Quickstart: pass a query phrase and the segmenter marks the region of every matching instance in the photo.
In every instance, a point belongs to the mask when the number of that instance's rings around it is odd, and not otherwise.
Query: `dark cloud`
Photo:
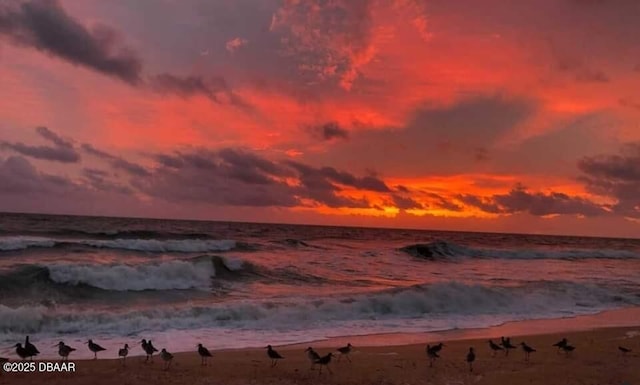
[[[53,143],[54,146],[38,146],[28,145],[21,142],[0,142],[0,146],[4,148],[10,149],[23,155],[38,159],[54,161],[65,163],[75,163],[80,160],[80,156],[74,147],[72,143],[60,137],[59,135],[45,127],[37,127],[36,132],[43,138]]]
[[[182,97],[187,97],[195,95],[202,95],[207,97],[217,103],[221,103],[220,99],[221,95],[227,95],[231,92],[225,80],[219,77],[205,81],[202,77],[196,76],[185,76],[183,77],[171,74],[165,73],[151,77],[150,83],[155,90],[161,93],[166,93],[175,94]]]
[[[0,192],[4,194],[13,194],[18,195],[38,193],[47,194],[62,194],[76,189],[74,184],[69,180],[65,178],[48,174],[41,173],[26,159],[20,156],[11,156],[6,159],[0,161],[0,180],[3,180],[0,184]]]
[[[85,183],[89,185],[93,189],[104,192],[114,192],[122,194],[132,194],[133,190],[127,186],[122,185],[109,180],[109,173],[105,171],[101,170],[88,168],[84,168],[82,172],[83,174]]]
[[[317,128],[319,134],[324,140],[345,139],[343,140],[349,139],[349,132],[343,128],[335,122],[329,122]]]
[[[463,210],[463,207],[456,203],[453,199],[447,198],[437,194],[433,193],[428,193],[427,195],[430,199],[430,206],[433,207],[450,211],[459,212]]]
[[[498,206],[491,198],[485,198],[473,195],[462,194],[455,197],[466,205],[476,207],[485,212],[495,214],[503,213],[503,209]]]
[[[75,65],[79,65],[120,79],[131,84],[137,84],[140,80],[142,65],[140,61],[131,49],[120,44],[117,33],[111,28],[107,26],[98,26],[90,30],[66,13],[57,0],[29,0],[19,2],[17,6],[8,6],[0,7],[0,35],[5,35],[12,41],[18,44],[31,47],[67,61]]]
[[[334,168],[330,167],[315,168],[295,161],[286,161],[286,163],[299,171],[303,176],[307,176],[325,180],[358,189],[380,192],[389,192],[390,190],[388,186],[381,180],[373,176],[357,177],[347,172],[339,171]]]
[[[339,194],[343,186],[372,191],[390,191],[383,181],[373,176],[357,177],[351,174],[328,167],[317,168],[293,161],[276,162],[247,151],[239,149],[226,148],[216,151],[193,149],[186,151],[178,151],[168,154],[157,154],[153,156],[159,166],[150,178],[142,179],[137,182],[137,186],[149,194],[161,196],[169,200],[187,199],[228,205],[251,206],[279,206],[283,207],[325,205],[332,207],[370,207],[370,203],[365,199],[353,199]]]
[[[280,167],[270,161],[242,151],[229,149],[216,152],[207,150],[196,149],[166,154],[158,154],[153,157],[159,166],[149,178],[141,178],[134,182],[134,186],[149,195],[170,201],[181,202],[185,201],[200,202],[216,205],[260,207],[270,206],[291,207],[300,203],[290,186],[284,182],[276,179],[280,171]]]
[[[392,198],[394,206],[398,208],[403,210],[416,209],[422,209],[423,205],[418,202],[410,197],[405,197],[397,194],[393,194]]]
[[[90,144],[84,144],[82,146],[83,150],[92,155],[107,161],[114,169],[118,169],[126,172],[134,176],[149,176],[150,172],[146,169],[139,165],[126,160],[120,157],[115,156],[103,151],[97,149]]]
[[[607,211],[603,207],[582,197],[573,197],[563,193],[553,192],[548,193],[536,192],[530,192],[525,187],[518,185],[507,194],[497,194],[490,197],[480,197],[469,195],[463,195],[458,197],[463,203],[479,208],[487,213],[503,214],[528,213],[537,216],[560,215],[572,215],[595,216],[607,214]]]
[[[538,102],[528,99],[514,98],[504,95],[474,95],[446,106],[438,105],[423,106],[415,112],[405,127],[373,130],[358,130],[350,133],[350,141],[340,141],[325,154],[309,154],[307,159],[313,159],[316,164],[329,161],[343,168],[349,167],[356,159],[363,164],[379,164],[384,157],[384,173],[399,175],[422,175],[432,173],[468,173],[471,167],[478,167],[477,156],[488,155],[480,149],[490,149],[503,138],[534,115],[538,108]]]
[[[578,167],[584,174],[581,178],[589,190],[596,194],[612,198],[617,201],[613,208],[615,212],[625,215],[640,217],[640,142],[625,145],[619,154],[611,155],[603,155],[583,158],[578,163]]]
[[[173,94],[185,98],[197,95],[205,96],[215,103],[224,104],[230,104],[248,111],[255,112],[254,107],[234,92],[223,77],[213,77],[206,79],[199,76],[180,76],[168,73],[164,73],[151,77],[149,80],[150,86],[157,92],[163,94]]]

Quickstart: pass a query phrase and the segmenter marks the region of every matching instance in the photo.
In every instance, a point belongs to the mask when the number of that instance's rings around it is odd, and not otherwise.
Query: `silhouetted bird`
[[[568,344],[568,340],[565,338],[564,338],[551,346],[559,348],[557,349],[558,355],[562,349]]]
[[[315,362],[321,358],[321,357],[312,347],[308,347],[305,351],[309,360],[311,364],[310,370],[313,370],[317,362]]]
[[[129,348],[128,344],[125,344],[123,348],[119,349],[118,354],[119,357],[122,357],[122,364],[123,366],[126,365],[125,360],[126,362],[126,357],[127,357],[129,352]]]
[[[212,355],[207,348],[205,348],[201,343],[199,344],[198,345],[198,354],[200,355],[201,359],[201,365],[207,366],[208,362],[208,358],[212,357]]]
[[[28,355],[27,356],[32,360],[34,356],[36,356],[40,353],[38,349],[29,341],[29,336],[27,336],[26,335],[24,348],[25,348]]]
[[[164,362],[164,370],[169,370],[173,357],[173,355],[167,351],[165,350],[167,349],[163,348],[160,353],[160,355],[162,359]]]
[[[492,356],[496,357],[495,356],[497,352],[503,350],[503,348],[497,344],[492,341],[493,340],[488,340],[489,345],[491,350],[492,350]]]
[[[68,357],[70,353],[76,350],[76,349],[69,346],[64,343],[64,342],[61,341],[56,345],[53,347],[58,347],[58,353],[62,358],[63,361],[68,361]]]
[[[151,358],[151,362],[153,362],[153,354],[158,351],[152,344],[151,340],[147,341],[143,338],[140,343],[142,347],[145,352],[146,356],[145,362],[148,362]]]
[[[503,347],[505,351],[505,356],[507,356],[509,355],[509,351],[513,349],[516,349],[517,347],[511,344],[510,337],[506,337],[508,338],[501,337],[501,344]]]
[[[30,352],[28,352],[26,348],[22,347],[22,345],[20,342],[13,346],[16,348],[15,353],[24,361],[27,357],[31,357]]]
[[[620,351],[622,355],[625,355],[633,351],[632,350],[632,349],[620,346],[618,346],[618,350]]]
[[[476,357],[475,355],[474,348],[470,346],[469,351],[466,357],[466,358],[467,363],[468,361],[470,373],[471,372],[473,371],[473,362],[474,362]]]
[[[536,349],[528,345],[525,342],[521,342],[521,345],[523,350],[525,354],[525,361],[529,361],[530,357],[530,355],[532,352],[536,352]]]
[[[340,361],[341,357],[344,356],[345,356],[348,361],[351,362],[349,355],[353,347],[349,342],[346,346],[337,349],[337,350],[340,354],[338,361]]]
[[[97,358],[97,353],[101,351],[105,351],[106,349],[95,343],[90,339],[85,343],[87,344],[90,351],[94,353],[94,360],[98,359]]]
[[[278,360],[283,359],[285,358],[278,353],[278,352],[273,349],[271,345],[267,345],[267,352],[268,356],[271,360],[271,367],[275,367],[277,364]]]
[[[436,359],[441,357],[437,354],[440,349],[435,349],[437,348],[435,347],[439,345],[433,346],[427,345],[426,349],[426,353],[429,359],[429,367],[432,367]]]
[[[567,344],[563,346],[562,349],[567,357],[576,349],[575,346],[574,346]]]
[[[320,365],[319,375],[320,375],[322,371],[322,367],[325,366],[330,373],[333,374],[329,366],[328,366],[333,356],[333,353],[328,353],[327,355],[322,357],[318,359],[315,363]]]

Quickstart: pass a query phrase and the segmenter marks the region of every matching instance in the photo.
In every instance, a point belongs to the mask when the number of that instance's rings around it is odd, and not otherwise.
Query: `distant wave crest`
[[[435,261],[439,260],[444,261],[454,261],[457,259],[469,258],[504,259],[585,259],[589,258],[612,259],[629,259],[640,258],[640,254],[636,252],[627,250],[605,249],[554,249],[554,250],[539,248],[540,249],[494,249],[475,247],[469,247],[450,242],[442,241],[435,241],[435,242],[420,244],[414,244],[402,247],[399,250],[418,258]]]
[[[10,251],[23,250],[33,248],[45,248],[60,247],[81,246],[93,248],[98,248],[115,249],[146,252],[179,252],[190,253],[220,251],[227,251],[235,248],[239,245],[233,240],[195,239],[143,239],[127,238],[105,239],[63,239],[40,237],[17,236],[13,237],[0,237],[0,251]]]

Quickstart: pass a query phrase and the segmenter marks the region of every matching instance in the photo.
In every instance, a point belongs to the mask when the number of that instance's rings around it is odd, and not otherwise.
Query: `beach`
[[[393,334],[379,338],[375,336],[345,337],[310,344],[322,355],[333,351],[347,340],[351,340],[355,347],[349,355],[351,363],[344,358],[329,363],[330,374],[327,368],[310,370],[310,363],[304,351],[308,345],[288,345],[274,348],[285,358],[272,368],[265,349],[239,349],[214,351],[208,366],[201,366],[198,353],[177,353],[169,370],[165,371],[160,357],[156,356],[153,363],[145,363],[142,356],[129,357],[124,367],[119,360],[110,359],[88,360],[72,360],[78,369],[73,373],[2,373],[0,383],[15,384],[43,384],[58,385],[91,384],[98,385],[151,383],[160,385],[169,384],[373,384],[560,384],[628,385],[640,383],[640,327],[601,327],[587,330],[512,336],[512,343],[517,344],[523,341],[538,350],[531,354],[530,362],[525,361],[523,352],[519,347],[506,356],[500,351],[493,358],[487,342],[488,335],[499,343],[500,335],[493,334],[506,331],[527,330],[528,321],[496,328],[472,331],[478,338],[463,338],[471,332],[448,332],[439,336],[414,335],[414,339],[443,337],[430,343],[445,342],[440,355],[431,368],[425,352],[426,343],[394,344]],[[554,320],[545,321],[547,326],[555,325],[560,330],[572,324],[576,327],[585,326],[602,317],[592,317],[585,322]],[[577,349],[568,356],[551,346],[563,337]],[[475,347],[476,359],[471,373],[466,360],[468,347]],[[618,349],[618,345],[634,349],[624,356]],[[400,341],[409,341],[405,335]]]

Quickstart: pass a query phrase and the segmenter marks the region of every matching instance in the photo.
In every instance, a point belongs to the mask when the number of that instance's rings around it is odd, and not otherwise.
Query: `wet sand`
[[[365,343],[363,337],[352,337],[355,347],[350,356],[352,362],[334,360],[329,366],[333,374],[326,370],[310,370],[310,364],[304,352],[307,345],[313,346],[323,355],[336,350],[347,337],[310,344],[275,347],[285,358],[272,368],[265,349],[249,349],[214,351],[209,366],[202,366],[196,353],[177,353],[169,370],[164,372],[161,357],[156,356],[153,363],[144,363],[144,357],[137,356],[129,357],[124,368],[117,359],[76,360],[76,373],[3,373],[0,377],[1,384],[34,384],[61,385],[90,384],[94,385],[165,384],[365,384],[506,384],[514,385],[535,384],[592,384],[596,385],[613,384],[640,384],[640,327],[610,327],[579,331],[530,335],[512,335],[512,342],[518,344],[523,340],[538,350],[531,355],[531,362],[525,362],[523,352],[520,348],[511,352],[508,357],[501,353],[492,358],[486,336],[490,335],[498,343],[500,336],[499,332],[510,331],[506,324],[504,329],[482,329],[484,337],[466,339],[452,333],[440,335],[445,345],[438,360],[430,368],[425,352],[425,344],[393,344],[393,335],[384,336],[385,346],[358,346],[357,342]],[[570,356],[558,352],[551,345],[564,336],[577,348]],[[469,346],[475,347],[477,357],[471,373],[465,360]],[[621,345],[634,350],[625,356],[617,348]],[[382,341],[371,336],[373,345],[382,345]]]

